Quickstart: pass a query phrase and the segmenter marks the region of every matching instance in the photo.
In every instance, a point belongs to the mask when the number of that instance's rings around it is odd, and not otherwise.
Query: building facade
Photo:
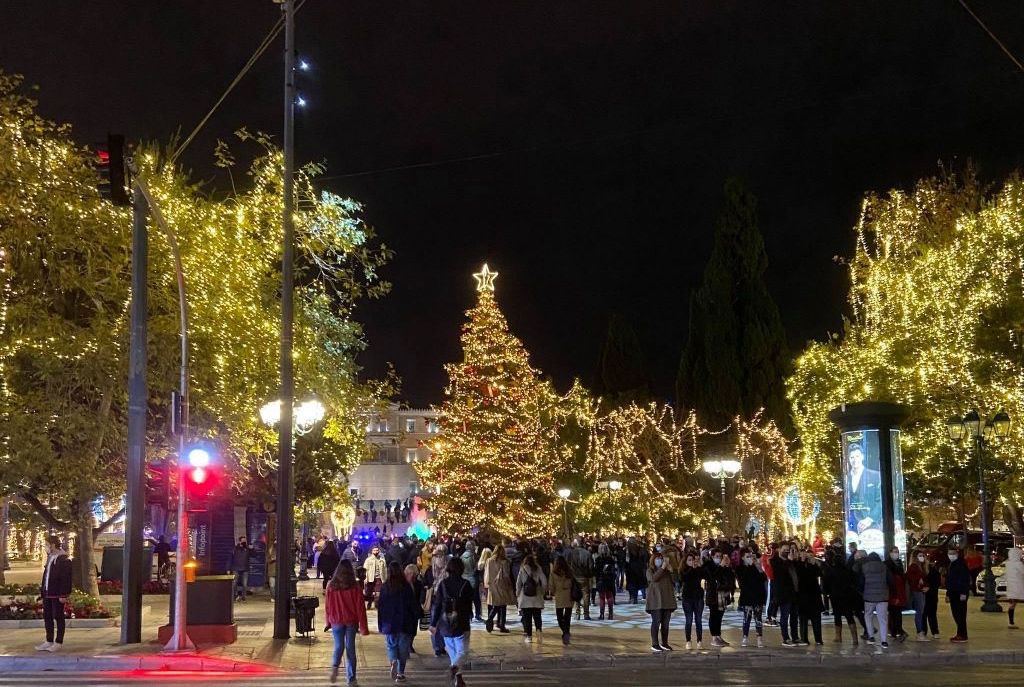
[[[349,477],[349,486],[351,493],[365,504],[369,499],[381,504],[386,500],[406,500],[419,490],[419,482],[415,467],[415,462],[428,458],[431,450],[426,446],[438,437],[438,414],[436,410],[405,408],[393,403],[385,412],[368,418],[366,430],[366,440],[370,453]]]

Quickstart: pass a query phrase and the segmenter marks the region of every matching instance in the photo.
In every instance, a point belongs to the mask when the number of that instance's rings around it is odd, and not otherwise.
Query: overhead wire
[[[1022,73],[1024,73],[1024,66],[1002,42],[989,28],[984,22],[971,8],[965,0],[958,0],[959,3],[996,44],[1001,50]]]

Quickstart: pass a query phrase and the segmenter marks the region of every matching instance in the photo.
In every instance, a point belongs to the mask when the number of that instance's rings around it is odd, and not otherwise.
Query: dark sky
[[[392,360],[405,380],[403,397],[417,405],[440,402],[445,378],[441,364],[460,358],[459,328],[475,296],[471,274],[485,260],[498,272],[498,301],[537,365],[563,385],[577,375],[591,383],[610,312],[621,312],[636,326],[658,393],[669,396],[686,333],[689,294],[702,277],[725,179],[737,175],[756,193],[770,266],[767,277],[794,348],[840,327],[847,275],[830,258],[852,252],[852,228],[864,191],[903,187],[937,170],[937,162],[975,161],[985,179],[997,179],[1021,165],[1024,77],[954,0],[831,2],[705,2],[562,0],[556,2],[309,0],[298,15],[298,49],[316,67],[303,89],[311,105],[297,119],[298,160],[325,160],[329,169],[325,186],[365,203],[367,218],[398,253],[385,275],[396,284],[391,295],[359,309],[371,346],[361,360],[372,374]],[[176,129],[191,130],[243,65],[279,15],[270,0],[114,1],[9,3],[0,30],[0,67],[39,86],[42,114],[72,124],[82,143],[101,142],[108,130],[165,142]],[[281,126],[281,43],[259,61],[182,158],[201,178],[213,178],[212,143],[242,125],[278,134]],[[969,0],[972,7],[1016,54],[1024,57],[1024,2]],[[396,171],[379,171],[427,161],[443,164]],[[443,161],[502,152],[476,161]]]

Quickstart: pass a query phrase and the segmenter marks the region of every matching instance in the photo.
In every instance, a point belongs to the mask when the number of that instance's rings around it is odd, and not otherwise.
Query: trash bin
[[[315,610],[319,604],[319,599],[314,596],[302,596],[291,599],[291,603],[295,612],[296,628],[296,632],[303,635],[306,635],[314,631],[314,622]]]

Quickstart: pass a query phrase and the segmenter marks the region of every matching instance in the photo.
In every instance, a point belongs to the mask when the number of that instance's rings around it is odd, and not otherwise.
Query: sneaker
[[[747,647],[748,645],[748,638],[745,634],[742,638],[741,643],[741,647]]]
[[[941,638],[939,634],[938,635],[937,633],[932,635],[932,640],[935,641],[939,640]]]
[[[866,638],[866,643],[870,645],[874,645],[875,644],[875,640],[874,636],[873,636]]]
[[[784,647],[792,647],[796,645],[790,640],[786,639],[784,639],[781,644]]]
[[[524,642],[527,643],[532,643],[533,639],[532,635],[526,635],[525,638]]]
[[[716,647],[721,647],[727,645],[721,638],[717,636],[713,636],[711,640],[711,646]]]
[[[656,645],[652,645],[651,648],[652,652],[657,653],[663,652],[665,650],[660,647],[661,646]]]
[[[887,642],[883,642],[881,643],[881,647],[884,651],[885,650],[889,649],[889,645]]]
[[[764,648],[765,644],[762,636],[758,636],[757,639],[757,647],[760,648]]]
[[[688,640],[685,644],[685,649],[688,650],[692,650],[692,643],[689,641]]]
[[[397,661],[390,661],[390,678],[393,680],[397,679],[398,673]]]
[[[1008,629],[1012,630],[1016,630],[1020,628],[1019,627],[1013,623],[1011,623],[1008,625]]]
[[[698,640],[696,644],[696,649],[699,650],[703,650],[703,642],[699,640]]]
[[[60,643],[53,643],[45,650],[49,652],[55,652],[61,650],[64,646]]]
[[[810,643],[807,641],[800,640],[802,641],[796,642],[795,641],[795,645],[809,647]]]
[[[403,683],[406,681],[406,677],[404,674],[400,674],[395,677],[395,682],[398,683]]]
[[[674,650],[670,645],[666,644],[661,644],[661,648],[666,651],[672,651]]]
[[[329,676],[329,683],[334,684],[337,680],[339,672],[339,667],[336,666],[331,669]]]
[[[500,627],[499,629],[499,633],[504,634],[508,634],[511,632],[505,627]]]
[[[36,651],[48,651],[53,644],[54,643],[46,641],[34,647]]]
[[[967,638],[962,637],[958,635],[953,637],[949,640],[953,643],[965,643],[968,641]]]
[[[917,634],[916,642],[929,642],[931,641],[927,634],[923,632],[921,632]]]

